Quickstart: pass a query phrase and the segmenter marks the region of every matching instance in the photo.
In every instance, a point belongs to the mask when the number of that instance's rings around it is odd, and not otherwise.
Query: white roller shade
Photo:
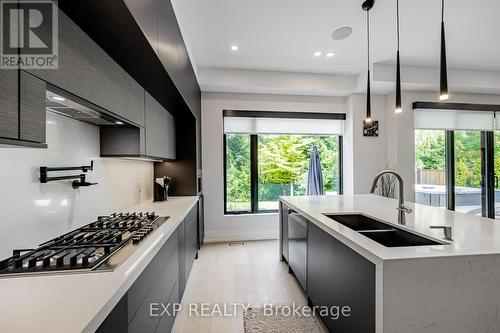
[[[344,129],[344,121],[333,119],[307,119],[285,118],[269,118],[237,117],[224,117],[224,133],[231,133],[264,134],[298,134],[321,135],[343,135]]]
[[[414,124],[416,129],[432,129],[455,130],[479,130],[490,131],[494,130],[495,125],[494,112],[484,111],[470,111],[429,109],[414,109]]]

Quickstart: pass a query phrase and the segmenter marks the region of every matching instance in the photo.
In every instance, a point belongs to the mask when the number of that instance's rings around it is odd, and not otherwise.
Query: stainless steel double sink
[[[322,214],[343,225],[384,246],[389,247],[427,246],[432,245],[446,245],[447,243],[438,241],[425,237],[416,234],[397,227],[392,224],[385,223],[374,219],[365,215],[353,213],[355,214]]]

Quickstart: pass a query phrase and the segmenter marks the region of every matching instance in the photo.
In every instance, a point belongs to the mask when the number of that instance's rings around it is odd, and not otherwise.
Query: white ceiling
[[[366,69],[366,19],[361,7],[361,0],[172,0],[191,56],[197,67],[204,68],[222,68],[331,74],[358,74]],[[448,67],[457,69],[500,70],[500,44],[497,37],[500,30],[500,0],[446,0],[446,11],[445,18],[447,34]],[[440,0],[400,0],[401,22],[401,51],[403,64],[415,66],[439,66]],[[396,0],[377,0],[371,13],[372,63],[394,63],[396,40],[395,8]],[[335,41],[331,38],[332,31],[343,26],[350,26],[355,30],[347,40]],[[333,51],[337,54],[330,59],[312,57],[315,50]],[[234,43],[240,46],[240,52],[232,53],[229,46]]]

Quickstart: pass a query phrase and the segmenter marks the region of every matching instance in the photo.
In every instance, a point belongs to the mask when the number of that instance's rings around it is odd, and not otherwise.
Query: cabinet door
[[[333,284],[333,279],[335,275],[335,270],[333,250],[333,240],[331,236],[312,223],[309,223],[308,232],[307,272],[308,280],[308,298],[314,305],[321,306],[330,306],[337,305],[332,290],[335,286]],[[331,332],[333,330],[332,322],[327,317],[322,319]]]
[[[83,31],[60,9],[58,13],[59,27],[59,60],[58,69],[45,69],[29,70],[30,73],[41,78],[47,82],[52,84],[82,98],[126,119],[144,127],[144,89],[121,67]]]
[[[295,212],[294,214],[289,214],[288,225],[289,237],[288,235],[289,243],[289,265],[300,284],[305,291],[307,288],[307,273],[306,269],[307,265],[307,234],[308,222],[305,218]]]
[[[204,238],[204,200],[203,195],[200,195],[200,197],[198,203],[198,249],[200,249],[202,244],[203,244]]]
[[[172,292],[167,304],[164,305],[166,306],[170,303],[169,313],[162,316],[158,325],[156,328],[155,332],[162,333],[164,333],[171,332],[175,319],[176,312],[175,314],[172,307],[177,303],[180,303],[178,282]]]
[[[18,139],[19,133],[19,124],[18,101],[18,70],[6,69],[0,69],[0,138]]]
[[[186,265],[185,266],[186,260],[186,230],[185,226],[186,224],[184,219],[179,225],[177,229],[178,244],[179,266],[179,280],[178,285],[180,298],[181,300],[184,293],[187,279],[185,271]]]
[[[146,92],[146,156],[175,159],[174,120],[170,113],[166,110],[150,95]]]
[[[22,140],[42,143],[46,143],[46,83],[42,80],[22,70],[21,69],[20,82],[20,105],[19,109],[20,121],[20,139]]]
[[[288,263],[289,259],[289,242],[288,237],[289,239],[288,226],[288,217],[290,209],[284,204],[280,202],[281,208],[281,222],[280,220],[281,225],[282,251],[282,258],[284,258]]]
[[[186,278],[186,282],[191,271],[191,269],[197,254],[198,248],[197,240],[198,238],[197,231],[198,233],[197,205],[191,209],[191,210],[186,217],[185,221],[186,225],[186,265],[185,270]]]
[[[309,222],[308,233],[307,291],[309,300],[316,306],[340,307],[349,306],[350,310],[350,316],[340,316],[337,320],[328,315],[321,318],[330,331],[338,333],[346,333],[357,332],[370,333],[375,332],[375,265],[356,252],[322,230],[314,224]]]

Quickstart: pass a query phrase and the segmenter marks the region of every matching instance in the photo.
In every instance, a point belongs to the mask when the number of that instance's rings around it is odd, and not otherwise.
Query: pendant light
[[[444,0],[442,0],[442,6],[441,35],[441,44],[440,67],[440,100],[447,100],[449,96],[448,93],[447,70],[446,57],[445,30],[444,21]]]
[[[370,79],[370,31],[369,16],[369,12],[374,4],[374,0],[367,0],[363,2],[362,7],[363,10],[366,11],[367,16],[367,86],[366,95],[367,93],[366,102],[366,114],[365,123],[372,123],[371,112],[371,102]]]
[[[396,71],[396,88],[395,109],[395,113],[401,113],[402,111],[401,98],[401,87],[400,64],[400,38],[399,15],[399,0],[396,0],[396,4],[397,16],[396,14],[397,21],[397,48]]]

